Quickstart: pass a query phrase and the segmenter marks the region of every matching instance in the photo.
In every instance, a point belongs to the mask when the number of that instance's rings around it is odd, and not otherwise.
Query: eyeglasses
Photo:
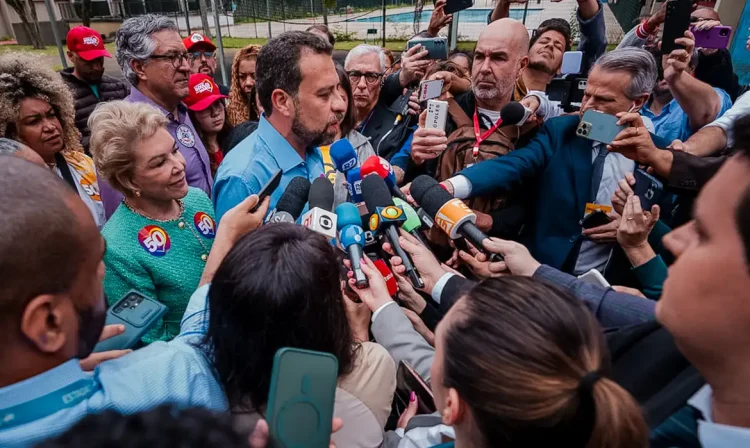
[[[383,75],[382,73],[374,72],[347,71],[347,74],[352,84],[357,84],[364,75],[366,83],[371,85],[376,83],[380,80]]]
[[[166,60],[170,61],[174,68],[179,68],[185,63],[191,61],[189,53],[168,53],[170,54],[158,55],[152,55],[149,59],[157,59]]]
[[[190,61],[191,65],[195,63],[195,61],[200,60],[202,55],[203,56],[207,59],[212,59],[215,55],[216,54],[212,51],[196,51],[190,53]]]

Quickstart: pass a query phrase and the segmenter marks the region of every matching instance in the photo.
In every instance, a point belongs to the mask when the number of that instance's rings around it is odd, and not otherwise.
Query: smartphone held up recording
[[[611,144],[617,135],[628,126],[616,124],[620,120],[615,116],[600,112],[591,109],[584,112],[575,135],[595,141],[607,144]]]
[[[293,348],[281,348],[276,353],[274,359],[266,413],[266,417],[271,437],[271,446],[275,448],[311,448],[328,447],[331,435],[334,405],[338,375],[338,360],[333,354]]]

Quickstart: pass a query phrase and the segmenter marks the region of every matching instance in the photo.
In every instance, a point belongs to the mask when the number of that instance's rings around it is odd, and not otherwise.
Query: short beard
[[[299,113],[300,107],[299,102],[295,99],[295,114],[293,118],[291,130],[297,137],[309,147],[317,147],[330,144],[336,139],[336,132],[333,130],[329,130],[328,126],[320,131],[311,130],[305,127],[301,122]],[[340,121],[338,115],[336,121]]]
[[[492,100],[500,95],[500,91],[497,87],[489,89],[485,89],[476,87],[473,90],[475,97],[484,100]]]
[[[554,75],[557,73],[557,69],[553,69],[543,62],[539,61],[534,62],[530,62],[527,69],[539,71],[549,75]]]

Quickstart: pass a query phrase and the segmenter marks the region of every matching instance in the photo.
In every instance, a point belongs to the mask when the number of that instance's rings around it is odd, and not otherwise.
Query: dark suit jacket
[[[539,262],[560,269],[581,237],[582,228],[579,223],[584,214],[586,203],[590,201],[592,169],[592,141],[574,134],[579,122],[579,116],[564,116],[548,120],[534,139],[527,145],[504,156],[477,164],[459,173],[468,178],[472,186],[471,196],[480,196],[500,191],[510,191],[516,188],[536,188],[536,197],[531,211],[533,216],[529,219],[526,235],[522,240]],[[671,143],[662,138],[652,135],[656,147],[665,148]]]
[[[406,140],[413,132],[411,125],[415,122],[411,115],[407,115],[395,129],[393,125],[398,112],[391,109],[392,104],[402,96],[403,89],[400,84],[398,72],[385,77],[378,100],[370,116],[359,130],[365,137],[369,137],[371,145],[378,155],[388,160],[401,148]],[[392,128],[393,130],[390,134],[386,135]]]
[[[709,157],[699,157],[680,151],[673,151],[673,161],[670,175],[667,181],[667,186],[671,189],[678,193],[692,196],[696,196],[700,190],[720,168],[727,159],[728,156]]]

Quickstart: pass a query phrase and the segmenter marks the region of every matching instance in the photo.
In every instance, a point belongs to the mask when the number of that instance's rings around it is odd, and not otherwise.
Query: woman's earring
[[[141,194],[140,190],[135,190],[135,194],[138,198],[139,196],[140,198]]]

